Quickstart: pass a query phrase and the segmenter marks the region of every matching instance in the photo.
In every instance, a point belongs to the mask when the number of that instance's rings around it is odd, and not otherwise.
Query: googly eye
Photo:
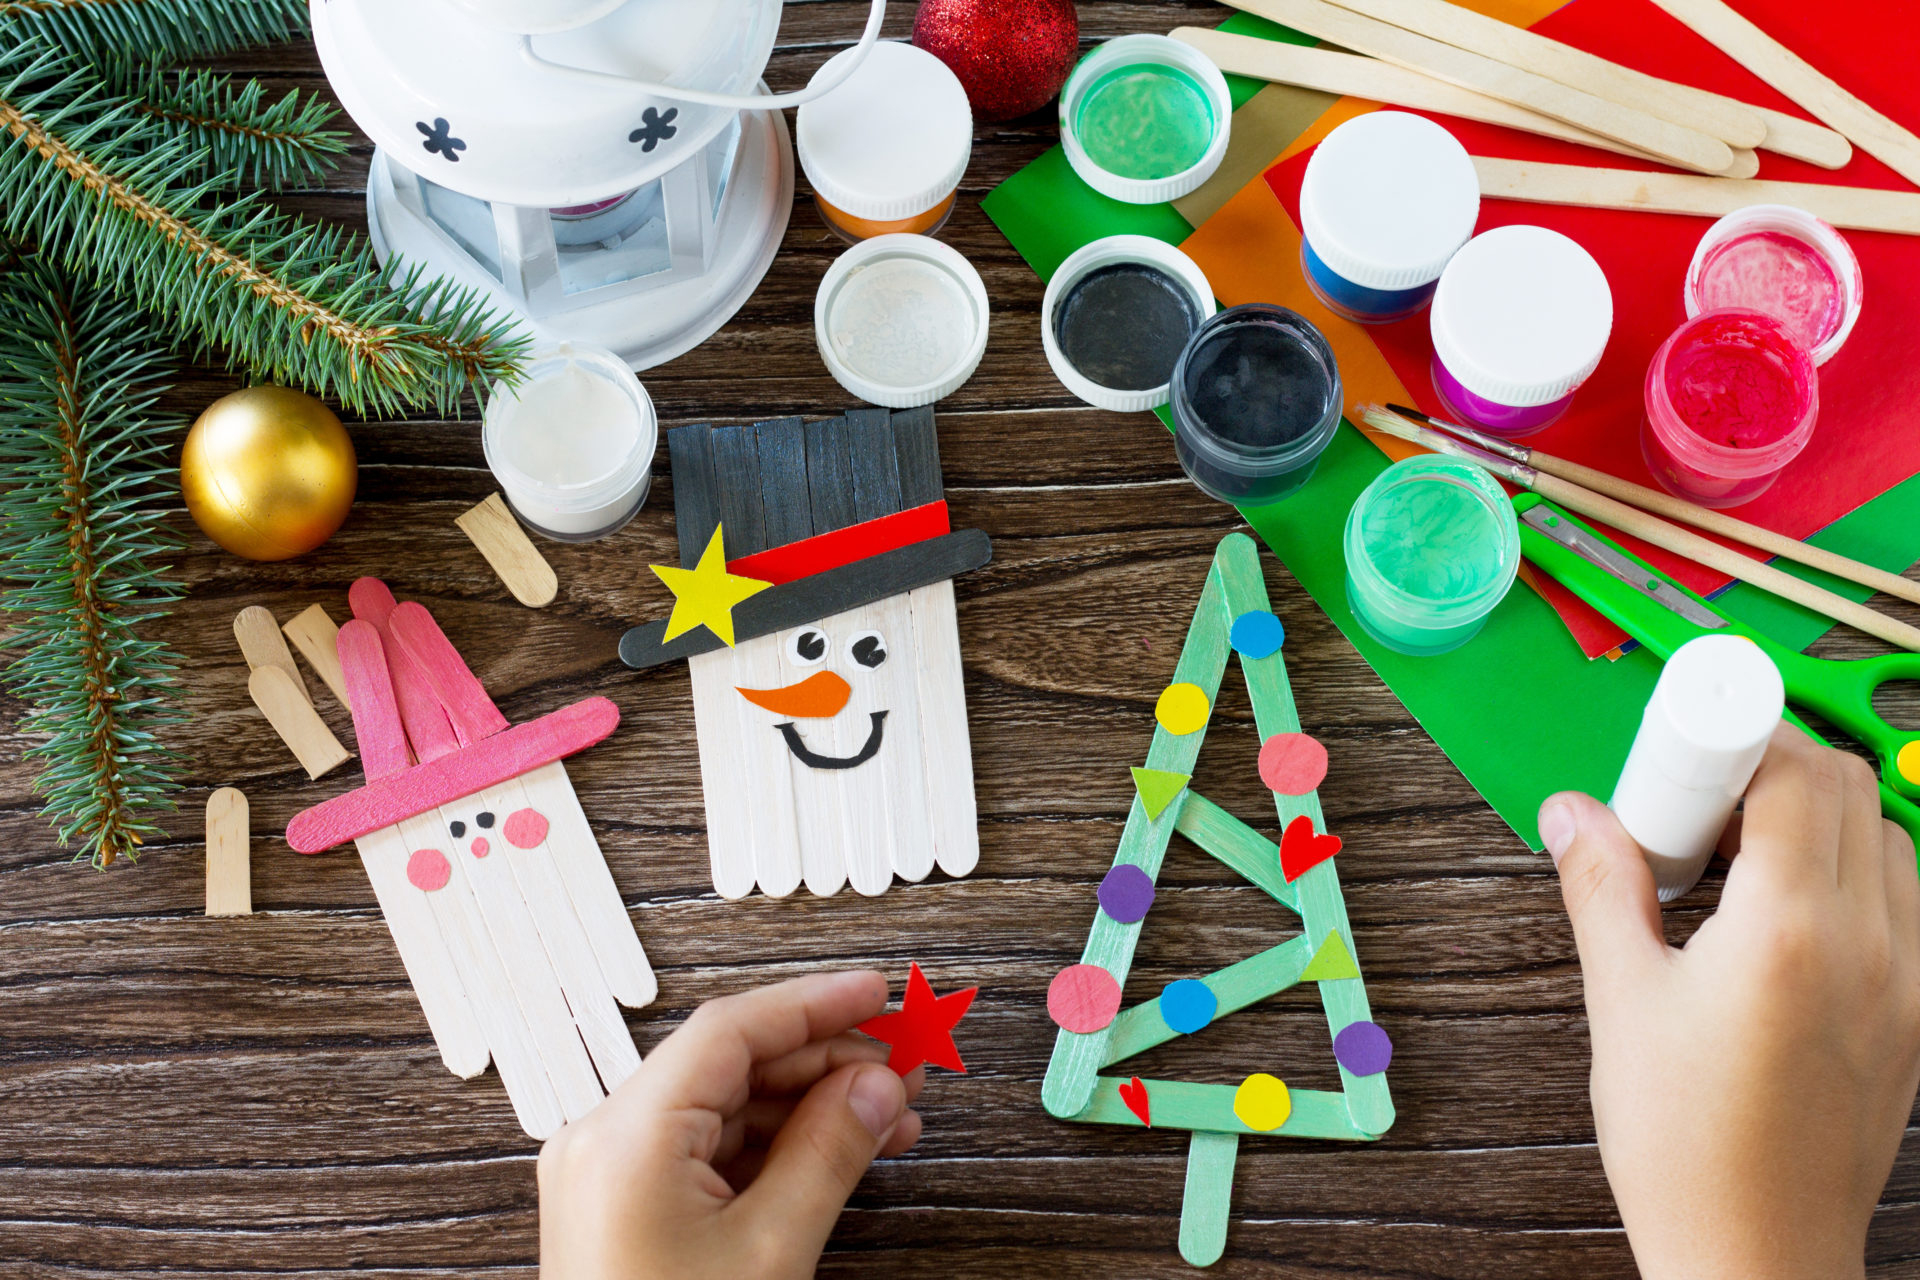
[[[495,815],[489,811],[482,811],[477,815],[475,820],[477,825],[483,829],[490,829],[494,826],[495,820]]]
[[[848,652],[856,663],[870,669],[879,667],[887,660],[888,651],[885,639],[880,632],[870,630],[857,633],[848,641]]]
[[[818,664],[828,655],[829,639],[825,632],[815,628],[803,628],[789,636],[786,646],[788,659],[796,666],[809,666]]]
[[[452,836],[457,839],[463,837],[466,831],[466,823],[457,820],[450,823],[450,831]]]

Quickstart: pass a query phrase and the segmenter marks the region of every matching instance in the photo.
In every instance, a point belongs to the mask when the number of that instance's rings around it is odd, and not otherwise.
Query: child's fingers
[[[859,1062],[886,1062],[892,1050],[887,1045],[855,1032],[849,1032],[815,1041],[778,1058],[755,1064],[750,1083],[754,1094],[802,1094],[820,1079],[843,1066]]]
[[[733,1161],[745,1148],[767,1146],[791,1116],[801,1098],[797,1095],[772,1096],[756,1095],[725,1121],[711,1163],[718,1167]],[[926,1080],[925,1068],[919,1067],[910,1072],[903,1080],[909,1105],[921,1094]]]
[[[1885,823],[1881,810],[1878,779],[1871,766],[1857,756],[1836,752],[1842,795],[1842,814],[1837,850],[1836,868],[1841,888],[1858,910],[1882,919],[1886,918]]]
[[[1916,867],[1915,843],[1902,827],[1891,821],[1883,819],[1883,866],[1886,884],[1887,907],[1894,948],[1906,960],[1909,973],[1920,967],[1920,871]]]
[[[1831,883],[1837,878],[1840,830],[1845,793],[1840,754],[1785,723],[1778,727],[1747,791],[1741,834],[1741,848],[1729,879],[1758,879],[1779,887],[1802,886],[1812,877]]]
[[[1654,880],[1640,849],[1610,810],[1588,795],[1570,792],[1552,796],[1541,806],[1540,829],[1559,872],[1563,894],[1590,992],[1628,974],[1638,967],[1664,955],[1666,950]]]

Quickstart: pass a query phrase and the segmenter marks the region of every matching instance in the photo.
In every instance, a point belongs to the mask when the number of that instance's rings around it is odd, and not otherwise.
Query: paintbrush
[[[1920,583],[1870,565],[1821,549],[1720,512],[1701,507],[1665,492],[1636,484],[1595,469],[1495,437],[1449,421],[1436,419],[1404,406],[1389,404],[1387,410],[1466,440],[1487,451],[1575,483],[1638,508],[1697,527],[1910,602],[1920,603]]]
[[[1644,541],[1751,584],[1904,649],[1920,652],[1920,630],[1744,555],[1637,508],[1507,455],[1523,450],[1502,440],[1497,450],[1467,443],[1375,404],[1361,405],[1361,418],[1370,428],[1443,454],[1471,461],[1508,482],[1531,490],[1565,508],[1597,520]],[[1475,432],[1480,442],[1492,444],[1491,438]]]

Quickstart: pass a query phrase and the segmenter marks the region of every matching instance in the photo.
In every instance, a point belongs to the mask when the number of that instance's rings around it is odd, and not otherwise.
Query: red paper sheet
[[[1852,231],[1845,233],[1861,262],[1865,283],[1863,315],[1845,347],[1821,371],[1821,417],[1811,443],[1768,492],[1733,514],[1802,539],[1920,470],[1920,237]],[[1655,485],[1641,457],[1642,377],[1655,349],[1685,317],[1681,291],[1685,268],[1710,219],[1487,200],[1477,229],[1525,222],[1560,230],[1589,248],[1609,276],[1615,301],[1615,325],[1605,358],[1565,419],[1525,443],[1642,484]],[[1857,95],[1909,128],[1920,129],[1920,95],[1910,70],[1920,63],[1920,26],[1898,7],[1867,0],[1738,0],[1741,12]],[[1647,0],[1575,0],[1532,29],[1640,70],[1800,115],[1806,114]],[[1446,116],[1436,116],[1473,154],[1617,168],[1656,168],[1617,155]],[[1432,347],[1424,314],[1368,331],[1423,411],[1443,414],[1428,373]],[[1859,149],[1844,170],[1828,171],[1762,150],[1761,178],[1911,190],[1899,176]],[[1590,658],[1621,643],[1623,633],[1550,582],[1546,594]],[[1711,594],[1730,580],[1692,563],[1627,539],[1632,549],[1697,591]],[[1297,226],[1298,194],[1307,154],[1277,163],[1265,176]]]

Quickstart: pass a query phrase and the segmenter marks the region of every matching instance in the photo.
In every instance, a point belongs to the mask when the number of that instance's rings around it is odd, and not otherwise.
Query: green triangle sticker
[[[1157,819],[1168,806],[1190,783],[1192,775],[1188,774],[1138,767],[1131,769],[1137,792],[1150,819]]]
[[[1300,981],[1320,981],[1361,978],[1361,974],[1350,952],[1338,932],[1330,932],[1300,976]]]

